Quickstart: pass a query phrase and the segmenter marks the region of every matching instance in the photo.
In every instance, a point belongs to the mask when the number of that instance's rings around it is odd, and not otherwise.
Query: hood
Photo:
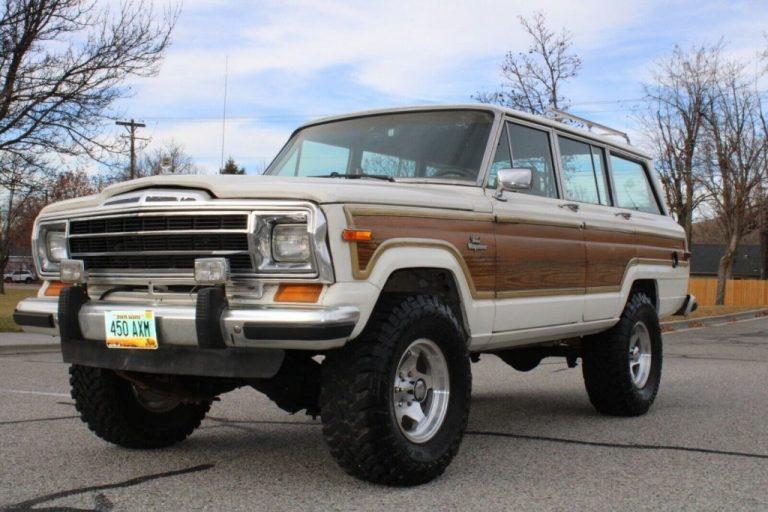
[[[345,203],[431,207],[459,210],[489,210],[488,202],[481,187],[444,184],[396,183],[377,180],[351,180],[339,178],[302,178],[258,175],[254,176],[189,175],[185,176],[155,176],[112,185],[98,194],[51,204],[44,208],[42,214],[99,206],[108,198],[132,191],[147,188],[180,188],[205,190],[215,198],[224,199],[287,199],[312,201],[318,204]]]

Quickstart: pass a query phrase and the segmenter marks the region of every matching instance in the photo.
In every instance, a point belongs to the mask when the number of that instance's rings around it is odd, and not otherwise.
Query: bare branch
[[[499,104],[534,114],[543,114],[548,108],[567,109],[568,101],[562,94],[561,90],[563,83],[577,76],[581,66],[581,59],[572,50],[572,34],[564,29],[559,33],[552,32],[546,25],[546,19],[543,13],[537,12],[529,18],[519,17],[519,22],[532,41],[525,52],[508,52],[501,66],[501,70],[504,81],[496,92],[478,92],[472,97],[479,101]]]

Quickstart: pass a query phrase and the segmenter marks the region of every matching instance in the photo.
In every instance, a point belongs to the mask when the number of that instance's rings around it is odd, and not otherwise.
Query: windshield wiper
[[[366,178],[377,179],[392,182],[397,181],[392,177],[387,175],[362,173],[358,174],[341,173],[334,171],[327,175],[310,176],[312,177],[321,178],[334,178],[357,179],[361,179]]]

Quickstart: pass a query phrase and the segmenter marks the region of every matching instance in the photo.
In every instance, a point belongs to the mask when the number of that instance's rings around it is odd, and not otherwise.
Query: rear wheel
[[[627,304],[618,324],[608,331],[585,339],[583,355],[583,375],[587,391],[592,404],[601,413],[619,416],[635,416],[644,414],[651,406],[658,392],[661,377],[662,361],[662,339],[658,318],[653,304],[647,295],[638,292],[632,296]]]
[[[321,412],[325,437],[332,454],[343,469],[357,478],[389,485],[416,485],[427,482],[442,474],[457,452],[467,423],[471,388],[471,374],[465,339],[450,308],[434,296],[415,296],[378,310],[361,336],[343,348],[326,355],[322,371]]]
[[[71,365],[70,370],[71,393],[81,418],[96,435],[109,442],[128,448],[159,448],[169,446],[185,439],[198,427],[210,407],[210,401],[183,403],[178,399],[165,394],[139,388],[134,384],[120,377],[110,370],[76,365]]]

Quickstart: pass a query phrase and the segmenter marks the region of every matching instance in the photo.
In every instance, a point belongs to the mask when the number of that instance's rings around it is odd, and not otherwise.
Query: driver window
[[[557,189],[551,147],[548,132],[509,122],[507,124],[511,146],[512,158],[512,168],[526,168],[532,170],[532,178],[531,189],[525,193],[546,197],[557,198]]]

